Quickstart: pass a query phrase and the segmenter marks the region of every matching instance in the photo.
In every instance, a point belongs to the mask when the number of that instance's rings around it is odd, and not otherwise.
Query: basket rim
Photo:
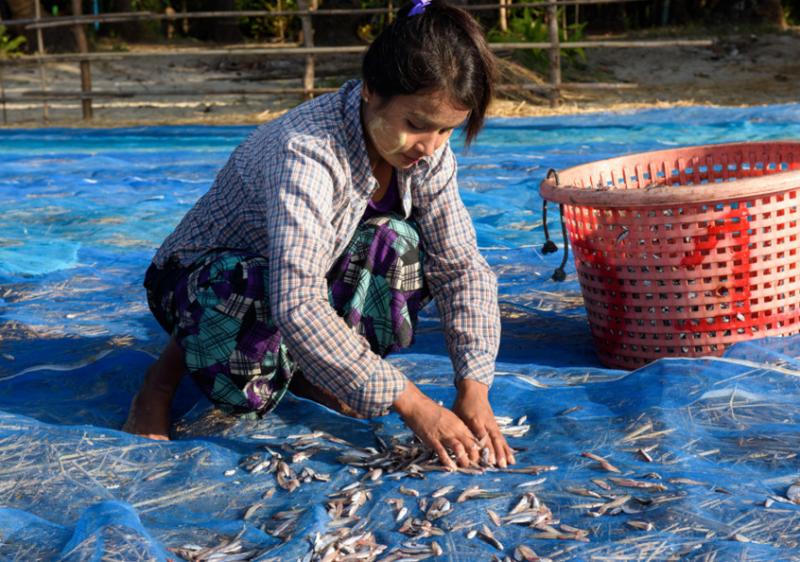
[[[800,187],[800,170],[794,171],[781,171],[761,176],[744,178],[729,182],[698,184],[673,188],[666,186],[650,189],[610,187],[606,189],[584,188],[573,185],[557,185],[555,179],[549,175],[539,185],[540,196],[546,200],[569,205],[624,208],[639,207],[674,206],[684,204],[718,203],[726,201],[776,194]],[[558,174],[573,174],[596,169],[601,163],[610,168],[616,163],[636,157],[657,159],[659,155],[669,155],[669,159],[697,156],[697,152],[705,149],[711,152],[723,149],[756,148],[766,145],[790,145],[800,150],[800,139],[777,139],[777,140],[695,145],[622,155],[614,158],[589,162],[561,170]]]

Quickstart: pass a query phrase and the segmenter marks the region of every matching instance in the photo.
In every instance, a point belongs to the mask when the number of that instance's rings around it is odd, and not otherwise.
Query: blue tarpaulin
[[[130,399],[166,338],[148,311],[140,282],[154,250],[212,181],[232,150],[253,127],[151,127],[108,130],[60,129],[0,130],[0,560],[175,560],[236,538],[241,544],[240,559],[310,560],[314,538],[331,532],[330,496],[365,474],[336,460],[351,446],[323,438],[309,459],[290,462],[298,435],[322,431],[364,449],[408,434],[396,414],[373,420],[351,420],[314,403],[288,395],[274,413],[260,421],[223,417],[185,380],[174,405],[176,441],[154,442],[120,432]],[[531,429],[522,437],[508,437],[520,466],[556,466],[540,475],[492,471],[480,475],[427,472],[424,479],[383,477],[361,482],[372,496],[356,513],[362,529],[373,533],[385,556],[410,540],[396,520],[396,499],[404,499],[410,518],[425,518],[418,502],[448,484],[452,511],[433,522],[445,534],[415,540],[423,545],[437,541],[446,560],[485,560],[512,555],[520,543],[553,560],[800,560],[800,507],[789,500],[789,489],[800,476],[800,336],[755,340],[732,346],[722,358],[664,359],[633,372],[604,369],[596,358],[572,262],[562,284],[550,280],[561,254],[542,255],[543,231],[538,185],[547,169],[666,147],[723,142],[800,138],[800,104],[747,108],[684,108],[527,119],[493,119],[468,153],[457,148],[462,197],[472,215],[482,251],[499,277],[503,335],[491,400],[497,416],[526,417]],[[453,400],[452,371],[434,306],[423,311],[414,347],[390,359],[434,398],[448,403]],[[542,531],[520,524],[494,525],[486,509],[505,517],[526,492],[533,492],[562,525],[585,530],[585,540],[542,538]],[[252,471],[252,460],[271,455],[267,449],[279,452],[298,474],[306,467],[331,479],[308,481],[290,493],[276,484],[276,473]],[[490,491],[489,497],[456,503],[460,491],[475,484]],[[597,514],[597,506],[627,495],[624,507]],[[490,528],[503,550],[468,532]],[[611,473],[583,452],[602,456],[621,472]],[[289,532],[275,532],[288,513],[294,521]],[[399,494],[400,485],[420,491],[420,499]],[[633,488],[614,477],[646,484]]]

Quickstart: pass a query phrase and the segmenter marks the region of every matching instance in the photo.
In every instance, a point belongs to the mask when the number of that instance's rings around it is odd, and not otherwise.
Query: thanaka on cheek
[[[407,135],[405,132],[393,130],[386,120],[379,116],[375,116],[367,125],[372,141],[379,152],[390,155],[402,153],[407,140]]]

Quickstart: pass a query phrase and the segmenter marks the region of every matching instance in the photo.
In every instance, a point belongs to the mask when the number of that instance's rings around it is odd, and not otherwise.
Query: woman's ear
[[[362,83],[361,93],[361,97],[362,99],[365,103],[369,103],[370,99],[372,95],[368,87],[365,83]]]

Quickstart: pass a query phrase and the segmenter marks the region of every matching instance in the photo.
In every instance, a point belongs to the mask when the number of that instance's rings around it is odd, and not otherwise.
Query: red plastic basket
[[[661,357],[721,355],[730,344],[755,337],[787,335],[800,331],[800,268],[798,262],[800,167],[800,141],[778,141],[700,146],[638,154],[577,166],[549,176],[539,187],[543,199],[560,203],[596,348],[602,363],[610,367],[632,369]]]

